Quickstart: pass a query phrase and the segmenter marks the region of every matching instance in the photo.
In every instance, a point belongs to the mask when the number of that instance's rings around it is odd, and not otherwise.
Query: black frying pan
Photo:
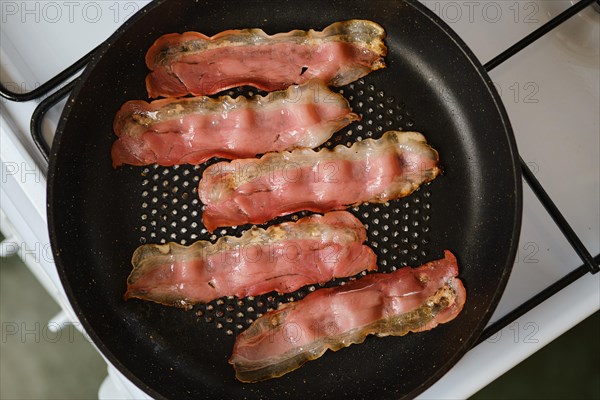
[[[472,345],[490,317],[502,293],[514,261],[520,228],[522,192],[515,143],[506,113],[487,74],[466,46],[448,27],[417,1],[290,1],[262,2],[166,0],[153,3],[133,17],[99,50],[84,73],[65,108],[51,151],[48,187],[48,206],[50,237],[58,270],[72,305],[95,344],[116,367],[141,388],[154,397],[183,398],[395,398],[415,396],[439,379]],[[355,84],[342,88],[355,110],[363,115],[363,121],[336,134],[329,145],[379,136],[387,129],[422,130],[440,154],[444,175],[411,196],[382,205],[365,205],[351,210],[368,226],[369,242],[376,250],[382,272],[405,265],[415,266],[441,256],[445,248],[457,254],[468,295],[464,311],[453,321],[428,332],[388,338],[368,338],[365,343],[327,354],[284,377],[256,384],[239,384],[228,361],[236,334],[248,326],[251,319],[284,301],[301,298],[310,288],[285,296],[270,294],[250,299],[221,299],[188,312],[137,300],[123,301],[131,254],[140,243],[172,240],[186,243],[211,238],[201,227],[201,207],[194,189],[205,166],[111,168],[110,147],[115,138],[110,125],[116,112],[125,100],[146,98],[144,53],[160,34],[195,30],[211,35],[226,29],[260,27],[270,34],[295,29],[323,28],[335,21],[365,17],[381,24],[387,32],[387,69],[375,72]],[[242,228],[215,232],[239,235]]]

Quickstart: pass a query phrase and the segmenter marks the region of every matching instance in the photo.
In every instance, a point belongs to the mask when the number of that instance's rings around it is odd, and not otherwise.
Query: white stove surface
[[[600,110],[598,46],[600,14],[588,7],[584,12],[508,60],[490,74],[500,93],[512,123],[521,156],[527,162],[591,253],[596,256],[600,250]],[[1,32],[1,81],[11,89],[29,91],[58,73],[109,37],[124,21],[149,1],[97,1],[59,2],[1,0],[0,4]],[[39,100],[18,104],[2,99],[0,126],[2,172],[1,207],[8,219],[1,230],[13,232],[12,242],[20,246],[19,253],[50,293],[63,308],[71,322],[76,320],[62,289],[53,263],[46,226],[45,199],[45,164],[29,135],[30,117]],[[419,397],[424,398],[466,398],[600,308],[600,278],[588,274],[471,351],[444,377]],[[566,8],[571,1],[427,1],[422,2],[443,18],[463,39],[483,64]],[[509,283],[492,320],[496,320],[582,263],[529,188],[525,183],[523,223],[517,258]],[[100,398],[148,398],[110,365],[109,376],[100,389]],[[47,115],[47,134],[50,139],[60,116],[60,106]]]

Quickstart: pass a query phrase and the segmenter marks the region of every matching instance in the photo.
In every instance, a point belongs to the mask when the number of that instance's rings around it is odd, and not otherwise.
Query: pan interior
[[[49,177],[49,221],[52,244],[60,275],[74,308],[99,349],[133,381],[155,397],[250,398],[319,396],[323,398],[357,397],[394,398],[414,395],[429,386],[463,354],[491,315],[510,272],[519,229],[521,192],[512,132],[489,81],[456,42],[456,38],[430,18],[424,8],[408,2],[303,2],[251,3],[191,2],[180,0],[155,3],[113,37],[87,71],[66,108],[55,139]],[[339,90],[363,118],[332,137],[327,147],[377,137],[392,129],[421,131],[440,153],[443,175],[411,196],[381,205],[366,204],[349,210],[368,226],[368,243],[377,252],[380,270],[388,272],[406,265],[414,266],[442,256],[444,248],[456,253],[468,297],[464,310],[454,321],[427,332],[396,338],[368,338],[364,343],[326,355],[281,378],[253,385],[238,383],[227,361],[236,335],[257,317],[283,302],[298,300],[319,286],[310,286],[288,295],[268,294],[247,299],[225,298],[185,311],[136,300],[122,301],[133,250],[142,243],[213,241],[224,234],[238,235],[249,226],[218,230],[211,236],[201,224],[202,206],[195,191],[205,165],[168,167],[111,167],[112,118],[125,100],[146,98],[144,52],[160,34],[196,30],[210,35],[229,28],[260,27],[269,33],[300,29],[321,29],[335,21],[363,17],[380,23],[387,31],[387,67]],[[301,217],[302,213],[274,220],[270,224]],[[256,90],[246,88],[232,92],[236,95]],[[336,285],[346,280],[337,280],[326,285]]]

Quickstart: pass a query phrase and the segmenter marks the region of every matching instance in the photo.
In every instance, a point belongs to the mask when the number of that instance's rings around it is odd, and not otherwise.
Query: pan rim
[[[450,26],[424,5],[416,0],[403,0],[409,5],[426,17],[441,30],[452,40],[469,61],[484,83],[500,117],[508,142],[515,186],[514,207],[514,212],[512,236],[509,241],[510,247],[505,258],[505,267],[499,284],[482,318],[471,332],[470,336],[453,356],[430,377],[412,391],[407,394],[407,398],[414,398],[431,386],[450,370],[473,346],[480,336],[495,310],[503,294],[514,265],[521,231],[523,202],[522,179],[518,151],[516,141],[510,120],[503,103],[488,73],[472,51],[467,45]]]
[[[117,356],[106,346],[89,321],[78,302],[65,273],[66,269],[60,254],[57,234],[54,229],[55,221],[52,205],[55,197],[54,189],[57,172],[55,173],[59,150],[61,146],[61,138],[70,115],[74,101],[99,62],[104,57],[111,47],[129,28],[143,18],[146,13],[169,0],[155,0],[141,9],[116,30],[110,37],[106,39],[94,53],[82,74],[77,78],[77,82],[68,98],[60,118],[52,144],[49,156],[47,188],[47,216],[50,242],[59,277],[70,304],[86,333],[95,346],[108,361],[124,376],[138,388],[154,399],[168,399],[148,385],[123,364]]]
[[[450,39],[469,62],[485,86],[501,122],[508,147],[514,181],[514,193],[511,212],[513,212],[512,227],[512,236],[507,240],[508,250],[505,254],[503,271],[496,290],[488,304],[484,315],[470,331],[468,337],[453,355],[428,378],[410,392],[406,393],[405,397],[410,398],[417,396],[446,374],[468,351],[477,340],[490,319],[500,300],[507,284],[516,256],[521,228],[523,200],[521,172],[516,140],[505,107],[486,70],[463,40],[447,24],[424,5],[415,0],[401,0],[406,4],[428,19]],[[126,33],[130,26],[136,24],[148,12],[169,0],[156,0],[144,7],[114,32],[93,55],[70,95],[62,114],[53,141],[49,159],[47,193],[47,211],[49,235],[58,274],[70,304],[89,337],[105,358],[122,374],[140,389],[154,398],[165,398],[130,371],[104,343],[88,320],[79,304],[65,272],[66,268],[60,255],[58,234],[55,230],[56,224],[52,205],[56,196],[55,189],[57,177],[56,165],[61,146],[61,139],[72,110],[72,105],[99,62],[106,54],[114,43]]]

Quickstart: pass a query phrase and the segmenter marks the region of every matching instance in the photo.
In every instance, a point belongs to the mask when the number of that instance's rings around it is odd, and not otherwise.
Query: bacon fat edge
[[[240,298],[276,291],[282,293],[292,292],[308,284],[325,283],[336,277],[352,276],[364,270],[376,270],[376,257],[371,248],[363,244],[366,239],[366,230],[363,224],[350,212],[341,211],[318,215],[307,216],[296,222],[288,222],[272,226],[267,229],[255,228],[248,230],[240,237],[225,236],[213,243],[206,241],[199,241],[189,246],[183,246],[176,243],[142,245],[136,250],[132,258],[133,269],[128,278],[125,299],[136,298],[189,309],[195,303],[205,303],[223,296],[235,296]]]
[[[279,90],[317,78],[333,86],[343,86],[360,78],[375,70],[385,67],[384,57],[388,51],[384,43],[385,31],[379,24],[365,20],[351,20],[333,23],[320,32],[312,30],[304,31],[298,30],[270,35],[259,29],[228,30],[210,37],[197,32],[174,33],[161,36],[149,49],[146,56],[146,64],[151,71],[145,80],[149,97],[180,97],[188,94],[199,95],[214,94],[232,87],[250,85],[266,91]]]
[[[206,169],[199,184],[198,193],[205,206],[202,217],[205,227],[210,231],[222,226],[236,226],[249,223],[260,224],[268,221],[275,217],[303,210],[322,212],[342,209],[365,202],[382,203],[409,195],[421,185],[434,179],[439,173],[437,151],[428,145],[424,136],[417,132],[388,131],[379,140],[367,139],[348,147],[341,145],[332,150],[324,149],[317,152],[309,149],[297,149],[290,152],[270,153],[258,159],[239,159],[228,162],[219,162]]]
[[[314,80],[307,83],[263,96],[254,96],[250,98],[223,96],[216,99],[203,96],[191,98],[157,100],[150,103],[139,100],[127,101],[116,114],[113,126],[117,139],[113,144],[111,152],[114,167],[126,164],[139,166],[154,164],[169,166],[180,164],[199,164],[213,157],[220,157],[229,159],[251,157],[273,151],[289,150],[300,147],[314,148],[327,141],[334,132],[361,118],[353,113],[346,99],[342,95],[332,92],[322,81]]]
[[[391,273],[375,273],[337,287],[320,289],[295,302],[284,304],[254,321],[249,328],[238,336],[229,362],[235,369],[237,379],[243,382],[255,382],[281,376],[298,368],[306,362],[320,357],[328,350],[336,351],[354,344],[362,343],[368,335],[387,336],[402,336],[408,333],[425,331],[452,320],[461,312],[466,299],[466,291],[458,276],[458,266],[455,256],[449,251],[445,251],[445,258],[431,262],[417,268],[406,267]]]

